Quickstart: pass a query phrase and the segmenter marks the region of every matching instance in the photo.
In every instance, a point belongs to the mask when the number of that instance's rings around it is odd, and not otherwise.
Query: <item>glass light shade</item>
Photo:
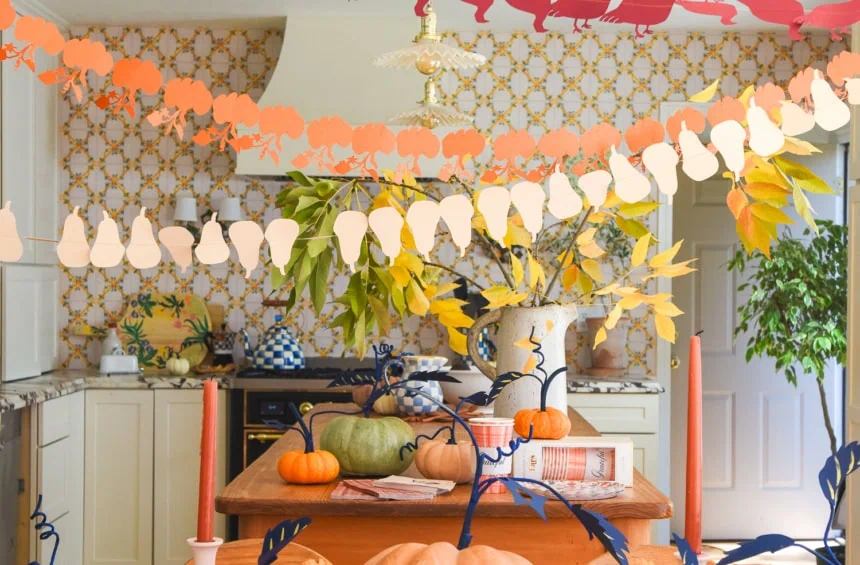
[[[236,197],[227,197],[222,200],[218,209],[218,216],[221,221],[226,222],[237,222],[243,220],[243,216],[240,199]]]
[[[214,213],[211,218],[203,227],[200,241],[195,250],[196,257],[199,262],[206,265],[213,265],[225,262],[229,257],[230,253],[229,248],[223,237],[222,228],[218,221],[218,214]]]
[[[373,59],[373,65],[382,67],[397,69],[410,69],[414,67],[424,74],[432,74],[441,68],[446,70],[475,68],[486,64],[487,60],[483,55],[477,54],[430,39],[423,39],[407,47],[383,54]]]
[[[181,196],[176,199],[176,206],[174,212],[174,222],[199,222],[197,210],[196,201],[194,197]]]

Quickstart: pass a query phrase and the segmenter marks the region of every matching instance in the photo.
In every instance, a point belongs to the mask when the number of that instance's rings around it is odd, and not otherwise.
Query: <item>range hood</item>
[[[274,105],[293,106],[304,119],[306,127],[311,121],[328,116],[340,116],[354,127],[369,123],[386,123],[391,116],[414,107],[423,95],[425,77],[415,70],[398,70],[375,67],[371,62],[376,56],[408,45],[417,34],[418,18],[322,17],[287,17],[282,50],[275,71],[259,103],[261,107]],[[285,172],[297,168],[292,165],[293,158],[310,148],[304,133],[300,138],[294,140],[284,136],[277,166],[270,157],[260,158],[260,149],[243,150],[238,154],[236,174],[255,176],[283,176]],[[435,176],[444,161],[441,152],[435,159],[421,159],[422,176]],[[393,169],[403,160],[395,151],[389,155],[377,154],[378,169]],[[315,163],[301,170],[311,176],[326,176],[327,171],[320,172]],[[352,154],[348,148],[335,147],[335,159],[345,158]],[[433,131],[441,138],[447,132],[445,128],[437,128]],[[401,126],[389,126],[396,136]]]

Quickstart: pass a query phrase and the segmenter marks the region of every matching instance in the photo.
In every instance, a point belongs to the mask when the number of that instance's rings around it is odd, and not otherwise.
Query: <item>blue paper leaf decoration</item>
[[[792,538],[779,534],[769,534],[760,536],[753,540],[747,542],[743,542],[738,548],[727,552],[725,557],[719,561],[718,565],[724,565],[733,563],[768,552],[774,553],[783,549],[793,546],[795,542]]]
[[[699,559],[687,540],[674,533],[672,535],[674,541],[678,548],[683,565],[699,565]]]
[[[492,403],[499,395],[505,387],[520,378],[524,376],[521,372],[512,371],[512,372],[505,373],[496,377],[490,390],[488,396],[488,400],[487,404]]]
[[[509,478],[501,478],[499,480],[513,496],[514,505],[529,505],[542,519],[547,520],[544,507],[547,501],[546,497],[537,494],[519,484],[516,480]]]
[[[831,455],[826,461],[819,474],[819,480],[822,491],[832,508],[836,505],[840,493],[841,487],[848,475],[860,468],[860,445],[856,441],[840,448],[835,455]]]
[[[470,403],[476,406],[488,406],[492,402],[489,398],[488,393],[484,391],[480,391],[467,397],[461,397],[462,401]]]
[[[455,383],[461,383],[458,379],[451,377],[446,371],[418,371],[410,374],[406,380],[411,381],[423,381],[421,382],[433,381]]]
[[[296,536],[311,524],[311,518],[307,517],[303,517],[293,521],[289,520],[282,522],[273,528],[267,531],[263,541],[262,551],[258,559],[258,565],[269,565],[273,563],[277,560],[279,552],[285,548]]]
[[[330,382],[327,386],[327,388],[332,388],[336,387],[358,385],[371,384],[371,385],[376,383],[376,376],[372,374],[352,373],[349,373],[340,375]]]
[[[612,524],[602,515],[588,511],[577,505],[571,505],[570,508],[585,528],[589,535],[589,539],[597,538],[601,543],[606,551],[614,557],[619,564],[623,565],[628,565],[628,557],[629,549],[626,537]]]

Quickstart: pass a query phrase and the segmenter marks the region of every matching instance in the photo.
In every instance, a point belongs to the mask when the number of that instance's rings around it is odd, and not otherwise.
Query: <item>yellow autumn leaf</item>
[[[592,224],[599,225],[605,224],[607,222],[612,218],[616,216],[615,215],[605,211],[599,211],[595,212],[588,216],[587,221]],[[603,205],[606,206],[606,204]]]
[[[568,267],[572,262],[574,258],[574,253],[568,253],[567,251],[563,251],[556,258],[557,262],[561,263],[561,268],[563,269]]]
[[[647,280],[651,278],[661,277],[666,278],[673,278],[695,272],[694,268],[689,267],[684,264],[676,264],[662,267],[657,269],[651,274],[643,277],[643,280]]]
[[[595,348],[602,343],[607,340],[607,333],[605,328],[601,327],[595,335],[593,348]]]
[[[572,265],[563,271],[562,276],[562,281],[563,287],[566,291],[570,291],[576,282],[576,280],[579,275],[579,269],[576,265]]]
[[[635,268],[643,264],[645,261],[649,247],[652,234],[648,233],[637,240],[631,255],[631,266]]]
[[[460,311],[462,307],[468,304],[466,301],[454,298],[450,298],[446,299],[439,299],[431,301],[429,308],[431,314],[437,315],[443,312]]]
[[[529,357],[523,367],[522,373],[526,374],[530,374],[535,368],[537,364],[537,357],[533,354],[529,356]]]
[[[761,202],[757,202],[750,206],[751,212],[754,216],[765,222],[776,224],[792,224],[795,222],[780,209],[769,204]]]
[[[441,312],[438,316],[439,322],[445,326],[451,328],[471,328],[474,323],[474,320],[459,310]]]
[[[498,301],[499,300],[513,291],[508,286],[494,286],[481,291],[482,296],[490,302]]]
[[[824,194],[834,194],[835,191],[823,180],[808,168],[800,164],[785,158],[777,156],[773,158],[775,165],[787,176],[793,179],[795,183],[808,192]]]
[[[703,103],[708,102],[713,99],[717,92],[721,79],[718,78],[703,90],[691,96],[688,101],[692,102]]]
[[[414,240],[414,237],[411,230],[407,224],[405,224],[401,230],[401,240],[403,249],[413,251],[417,251],[417,246]]]
[[[524,268],[520,260],[514,255],[510,253],[511,266],[515,285],[519,287],[522,282],[524,278]]]
[[[618,206],[622,204],[622,200],[618,196],[614,190],[610,190],[607,195],[604,203],[602,207],[609,208],[613,208]]]
[[[610,294],[616,291],[620,287],[620,283],[613,283],[594,292],[595,295],[602,296]]]
[[[395,259],[395,266],[400,266],[405,268],[416,275],[420,276],[424,270],[424,265],[422,260],[417,255],[406,252],[401,252]]]
[[[742,93],[738,100],[743,104],[745,108],[749,109],[749,100],[753,95],[755,93],[756,85],[749,85]]]
[[[659,302],[652,305],[655,313],[665,316],[670,317],[674,317],[683,314],[683,312],[677,306],[670,302]]]
[[[449,346],[453,351],[461,355],[468,355],[467,344],[467,338],[465,334],[453,328],[448,328]]]
[[[605,250],[602,249],[596,242],[592,240],[584,244],[579,246],[579,252],[584,256],[588,258],[595,259],[599,258],[605,254]]]
[[[509,249],[514,246],[519,246],[530,250],[532,243],[532,235],[520,225],[513,221],[513,218],[508,218],[508,229],[504,239],[505,246]]]
[[[450,283],[445,283],[438,286],[436,290],[436,296],[444,295],[457,289],[462,285],[455,282],[448,282]]]
[[[639,289],[635,287],[621,287],[614,290],[613,292],[618,295],[623,296],[631,294],[638,293]]]
[[[616,305],[610,312],[606,319],[605,323],[605,327],[609,330],[614,329],[620,319],[623,312],[623,308],[619,305]]]
[[[793,196],[795,208],[798,213],[811,228],[818,234],[818,228],[813,217],[815,212],[806,196],[800,188],[796,186],[793,190]]]
[[[654,202],[642,201],[644,202],[629,203],[625,203],[618,207],[618,212],[619,214],[628,218],[634,218],[648,215],[661,206],[658,202]]]
[[[414,279],[410,281],[405,293],[406,301],[410,311],[415,314],[423,317],[427,312],[429,308],[429,301],[416,281]]]
[[[639,306],[643,301],[643,297],[639,294],[634,294],[623,297],[618,303],[618,306],[626,310],[630,310],[635,308]]]
[[[577,245],[584,245],[594,240],[597,230],[597,228],[593,227],[584,231],[576,237],[576,241]]]
[[[405,267],[396,265],[389,267],[388,271],[392,276],[397,286],[402,289],[408,284],[411,279],[411,276],[409,272]]]
[[[672,261],[677,254],[684,240],[680,240],[670,249],[656,255],[649,261],[649,267],[654,268],[658,268],[668,264]]]
[[[643,295],[645,304],[654,304],[667,301],[672,298],[672,295],[668,293],[659,293],[652,295]]]
[[[582,294],[586,296],[590,295],[594,287],[593,279],[588,276],[580,276],[577,278],[576,285]]]
[[[534,258],[532,254],[528,252],[529,284],[529,288],[534,291],[539,285],[545,289],[546,287],[546,276],[543,268],[538,261]]]
[[[676,335],[675,324],[671,318],[660,314],[655,314],[655,324],[658,335],[664,340],[674,344],[676,339]]]
[[[779,153],[790,153],[794,155],[807,156],[818,153],[822,153],[822,151],[810,143],[806,141],[797,138],[786,136],[784,145]]]
[[[592,259],[586,259],[582,261],[581,266],[582,271],[583,271],[596,282],[603,282],[603,274],[599,263]]]

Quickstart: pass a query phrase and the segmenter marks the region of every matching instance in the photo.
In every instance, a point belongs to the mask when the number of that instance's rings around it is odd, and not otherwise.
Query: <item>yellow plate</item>
[[[137,356],[141,368],[163,368],[171,353],[176,351],[194,367],[202,363],[207,353],[206,338],[211,329],[209,312],[201,298],[192,294],[164,294],[153,293],[138,295],[131,299],[128,309],[118,324],[118,335],[124,346],[126,353]]]

